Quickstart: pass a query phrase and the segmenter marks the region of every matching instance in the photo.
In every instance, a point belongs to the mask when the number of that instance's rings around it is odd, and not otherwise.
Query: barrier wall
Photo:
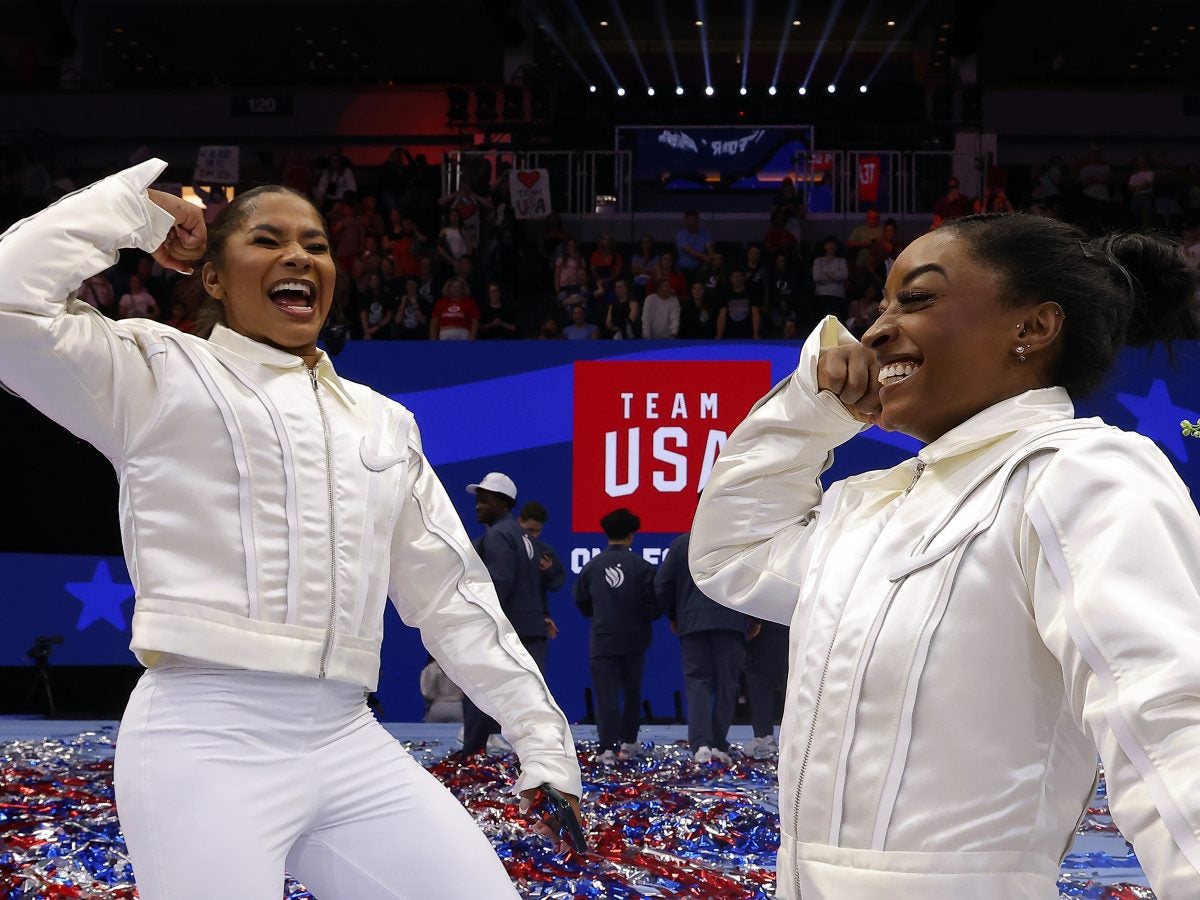
[[[582,717],[587,684],[587,625],[570,600],[575,570],[606,545],[596,520],[613,507],[628,506],[645,520],[634,548],[656,563],[677,533],[688,527],[699,487],[725,437],[757,397],[794,368],[797,345],[771,342],[529,342],[471,344],[351,343],[337,359],[339,373],[397,398],[416,412],[426,451],[473,537],[481,532],[466,485],[497,469],[511,476],[519,487],[518,504],[537,498],[552,514],[544,535],[571,570],[566,588],[551,596],[552,612],[562,633],[550,646],[548,679],[571,719]],[[132,664],[128,647],[132,592],[123,560],[111,557],[0,554],[0,591],[7,600],[5,634],[0,643],[0,666],[28,665],[25,653],[37,635],[62,634],[65,642],[54,649],[54,663],[70,665]],[[1193,375],[1200,370],[1200,344],[1176,345],[1173,368],[1165,352],[1125,351],[1111,384],[1078,411],[1153,437],[1194,492],[1200,485],[1200,441],[1180,436],[1179,420],[1200,418],[1200,392]],[[416,720],[423,712],[416,679],[426,657],[417,634],[404,626],[389,606],[379,694],[389,720]],[[916,451],[916,441],[871,428],[841,449],[827,479],[894,464]],[[646,671],[646,695],[656,715],[670,714],[680,683],[678,641],[659,620]]]

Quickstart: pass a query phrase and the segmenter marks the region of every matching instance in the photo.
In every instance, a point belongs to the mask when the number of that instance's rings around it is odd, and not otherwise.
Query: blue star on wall
[[[1166,383],[1161,379],[1154,379],[1146,396],[1128,393],[1117,393],[1117,400],[1138,419],[1137,431],[1152,439],[1179,461],[1186,463],[1189,458],[1179,423],[1184,419],[1191,420],[1200,415],[1197,411],[1177,406],[1172,401]]]
[[[134,596],[134,587],[129,583],[113,582],[107,561],[101,560],[97,564],[91,580],[87,582],[74,582],[65,584],[65,589],[83,604],[76,627],[80,632],[99,619],[104,619],[120,631],[127,629],[122,604]]]

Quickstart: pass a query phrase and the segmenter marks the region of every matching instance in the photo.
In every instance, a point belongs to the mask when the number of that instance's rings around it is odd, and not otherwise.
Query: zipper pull
[[[922,461],[918,460],[917,465],[910,483],[904,494],[906,496],[913,490],[924,471],[927,465]]]
[[[317,392],[318,388],[318,381],[317,374],[314,367],[310,367],[308,371],[314,392]]]

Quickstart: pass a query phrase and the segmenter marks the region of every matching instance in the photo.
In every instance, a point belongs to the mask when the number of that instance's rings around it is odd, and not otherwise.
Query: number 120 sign
[[[627,507],[641,518],[644,533],[677,533],[690,529],[697,499],[728,436],[770,386],[769,362],[577,362],[574,367],[574,416],[572,529],[577,532],[599,532],[599,519],[614,508]]]

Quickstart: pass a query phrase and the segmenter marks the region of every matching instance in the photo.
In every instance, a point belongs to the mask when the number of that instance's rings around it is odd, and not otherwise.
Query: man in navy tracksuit
[[[547,643],[547,623],[539,558],[533,543],[511,514],[518,491],[512,479],[501,473],[491,472],[477,484],[468,485],[467,490],[476,496],[477,520],[488,528],[474,545],[489,573],[503,610],[524,646],[544,673]],[[463,753],[472,754],[486,747],[493,753],[508,749],[498,736],[500,725],[466,698],[463,702],[464,725]]]
[[[651,622],[660,615],[654,592],[655,567],[631,551],[633,538],[641,523],[636,515],[623,508],[609,513],[599,521],[609,541],[608,548],[584,566],[574,585],[575,602],[583,615],[592,619],[590,634],[590,660],[599,744],[598,761],[607,766],[637,755],[637,737],[641,719],[642,679],[646,652],[652,640]]]
[[[660,607],[670,621],[672,630],[680,639],[687,711],[689,744],[698,762],[731,762],[727,737],[737,703],[740,677],[745,663],[747,634],[750,621],[746,615],[720,605],[703,594],[692,579],[687,562],[690,533],[685,533],[674,540],[656,576],[655,587]]]

